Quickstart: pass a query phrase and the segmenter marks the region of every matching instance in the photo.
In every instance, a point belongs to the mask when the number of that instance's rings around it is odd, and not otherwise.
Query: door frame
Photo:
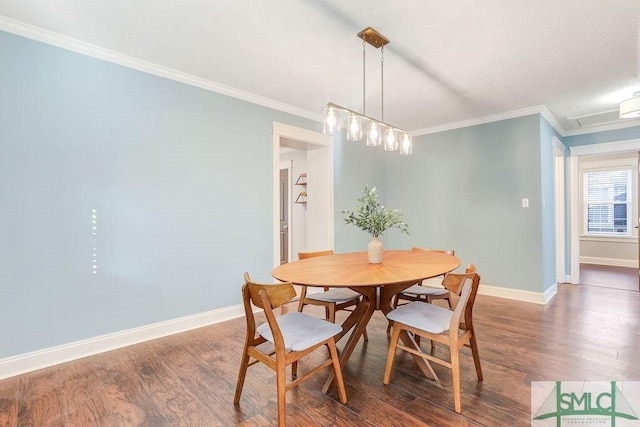
[[[284,139],[299,142],[308,149],[322,149],[327,150],[326,163],[323,167],[326,171],[326,177],[322,182],[327,185],[327,190],[324,194],[323,200],[317,200],[316,204],[307,203],[307,212],[317,206],[322,209],[327,230],[326,241],[321,243],[323,247],[334,248],[334,174],[333,151],[333,137],[309,130],[277,122],[273,122],[272,150],[273,154],[272,164],[273,208],[273,268],[279,265],[279,181],[280,159],[280,147]]]
[[[570,151],[569,163],[570,187],[570,278],[570,284],[580,284],[580,220],[582,213],[580,205],[579,184],[579,164],[578,157],[582,156],[591,155],[611,154],[632,151],[640,151],[640,139],[631,139],[609,142],[569,147]]]
[[[566,239],[565,228],[565,147],[557,137],[553,136],[552,143],[554,154],[554,172],[555,186],[554,190],[555,208],[555,218],[556,278],[556,283],[562,283],[566,282],[565,239]]]

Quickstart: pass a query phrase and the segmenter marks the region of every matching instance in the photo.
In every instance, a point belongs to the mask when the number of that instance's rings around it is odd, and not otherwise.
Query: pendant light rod
[[[365,98],[365,88],[365,42],[376,48],[376,49],[381,48],[381,90],[382,88],[381,97],[381,121],[384,122],[384,73],[383,69],[384,61],[384,46],[391,41],[385,37],[379,32],[372,27],[368,27],[358,33],[357,36],[363,40],[363,115],[366,115]]]
[[[366,68],[365,56],[366,40],[363,39],[363,45],[362,43],[363,48],[362,57],[363,63],[362,61],[363,67],[363,114],[366,115],[366,76],[365,72]]]
[[[381,51],[381,119],[383,123],[384,121],[384,46],[382,46]]]

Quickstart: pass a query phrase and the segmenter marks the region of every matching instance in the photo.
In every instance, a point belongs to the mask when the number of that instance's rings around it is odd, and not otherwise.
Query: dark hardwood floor
[[[582,284],[634,291],[639,291],[638,268],[621,267],[613,266],[589,264],[580,264],[580,281]]]
[[[382,384],[388,341],[385,333],[386,319],[377,311],[368,328],[369,343],[359,343],[345,370],[345,380],[349,400],[346,405],[340,404],[335,390],[326,396],[320,392],[325,376],[320,374],[287,393],[288,424],[297,426],[530,426],[530,382],[537,380],[640,380],[640,367],[635,356],[640,352],[640,293],[592,286],[561,285],[557,296],[546,306],[479,295],[475,310],[476,326],[485,381],[477,382],[469,349],[462,356],[462,415],[454,413],[450,372],[439,366],[434,367],[442,379],[438,384],[422,377],[408,353],[399,352],[389,387]],[[250,367],[240,406],[234,406],[232,402],[245,328],[243,318],[136,345],[0,381],[0,426],[266,426],[276,424],[275,375],[261,363]],[[324,357],[324,350],[310,357],[315,360]],[[300,373],[309,364],[300,363]]]

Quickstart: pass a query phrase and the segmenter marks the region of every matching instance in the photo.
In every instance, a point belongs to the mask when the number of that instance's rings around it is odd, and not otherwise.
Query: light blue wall
[[[0,31],[0,199],[0,325],[1,358],[175,318],[239,304],[243,271],[268,279],[272,264],[272,120],[320,131],[319,123],[146,74]],[[358,147],[348,147],[339,163],[350,170],[336,172],[337,182],[344,184],[354,173],[365,177],[369,159],[349,159],[360,154]],[[335,188],[336,201],[348,200],[358,183]],[[97,209],[97,231],[93,242],[92,209]],[[98,267],[96,275],[92,274],[94,259]]]
[[[366,249],[367,244],[372,238],[367,233],[351,225],[344,224],[342,211],[349,210],[355,210],[357,203],[356,199],[362,196],[364,187],[376,187],[381,202],[386,203],[388,190],[386,177],[387,173],[387,159],[390,154],[379,147],[368,147],[363,141],[355,142],[347,141],[343,134],[334,138],[334,166],[335,170],[334,181],[335,195],[334,199],[335,213],[335,251],[340,252],[361,251]],[[396,230],[392,230],[384,234],[381,241],[387,243],[387,236]],[[397,151],[392,155],[398,155]]]
[[[407,242],[404,236],[390,235],[390,244],[400,246],[414,245],[432,248],[453,248],[463,263],[474,262],[482,276],[482,284],[539,292],[543,290],[541,179],[540,121],[538,115],[534,115],[434,134],[414,137],[414,155],[407,159],[390,155],[388,168],[389,206],[402,208],[411,230],[411,235]],[[521,200],[525,197],[529,198],[531,208],[521,208]]]
[[[621,141],[640,138],[640,126],[634,126],[634,127],[584,134],[572,136],[568,136],[564,138],[565,145],[569,147],[573,146],[586,145],[609,142]]]

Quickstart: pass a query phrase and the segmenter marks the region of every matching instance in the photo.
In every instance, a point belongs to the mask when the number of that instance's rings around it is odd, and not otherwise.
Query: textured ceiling
[[[371,25],[392,41],[385,49],[384,86],[386,122],[414,131],[545,104],[566,130],[572,127],[566,118],[616,110],[620,101],[640,90],[638,59],[640,0],[454,0],[450,1],[420,0],[349,0],[181,0],[0,0],[0,15],[62,35],[318,114],[329,100],[362,112],[362,43],[355,33]],[[380,117],[380,51],[367,48],[367,115]]]

